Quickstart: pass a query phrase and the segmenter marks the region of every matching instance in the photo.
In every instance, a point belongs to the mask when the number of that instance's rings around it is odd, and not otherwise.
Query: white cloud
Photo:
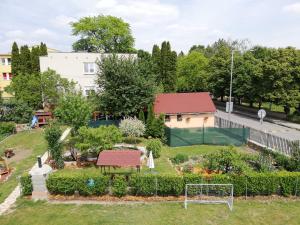
[[[73,17],[71,17],[64,15],[61,15],[57,16],[52,20],[51,21],[52,24],[57,27],[63,27],[70,26],[70,23],[75,21],[77,20]]]
[[[5,34],[6,37],[9,38],[20,38],[24,37],[25,33],[21,30],[9,30],[11,31],[7,31]]]
[[[288,12],[299,14],[300,14],[300,2],[299,2],[297,3],[296,3],[284,6],[283,9],[283,11]]]

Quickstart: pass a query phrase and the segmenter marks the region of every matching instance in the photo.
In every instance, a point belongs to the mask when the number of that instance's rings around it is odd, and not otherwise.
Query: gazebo
[[[96,165],[101,167],[101,173],[103,167],[104,171],[107,166],[110,171],[110,167],[116,168],[117,167],[129,167],[133,168],[134,167],[136,168],[138,172],[140,172],[141,160],[140,162],[141,152],[137,150],[105,150],[101,152],[100,151]]]

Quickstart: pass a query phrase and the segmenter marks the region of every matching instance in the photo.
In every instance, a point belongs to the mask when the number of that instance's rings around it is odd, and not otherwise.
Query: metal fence
[[[294,141],[289,140],[275,135],[273,134],[251,128],[241,124],[233,122],[223,118],[215,116],[215,126],[221,128],[249,128],[250,132],[249,136],[248,141],[268,149],[279,152],[286,155],[291,155],[292,151],[292,146]]]

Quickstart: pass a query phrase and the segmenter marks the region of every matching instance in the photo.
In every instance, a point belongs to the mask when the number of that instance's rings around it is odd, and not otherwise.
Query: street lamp
[[[231,103],[232,93],[232,88],[233,72],[233,62],[234,52],[238,50],[236,50],[232,49],[231,54],[231,66],[230,81],[230,91],[229,100],[228,113],[229,113],[228,115],[229,125],[231,121],[231,109],[234,107],[231,107],[232,101]]]
[[[231,66],[230,81],[230,90],[229,99],[228,114],[228,118],[230,126],[231,126],[231,110],[233,109],[233,105],[231,100],[232,98],[232,88],[233,72],[233,67],[234,53],[235,51],[239,51],[237,50],[232,49],[231,52]],[[251,50],[247,50],[250,52],[254,51],[253,49],[249,49]],[[232,108],[231,106],[232,104]]]

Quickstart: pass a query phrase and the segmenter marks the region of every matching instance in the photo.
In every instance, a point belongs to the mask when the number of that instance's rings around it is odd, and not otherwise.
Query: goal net
[[[231,184],[186,184],[185,191],[185,198],[184,205],[187,210],[187,207],[188,203],[192,203],[213,204],[227,204],[230,210],[234,209],[233,208],[233,185]]]

